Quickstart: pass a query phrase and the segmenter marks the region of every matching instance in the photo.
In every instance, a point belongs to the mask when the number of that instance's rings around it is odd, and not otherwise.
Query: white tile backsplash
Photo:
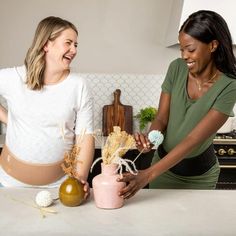
[[[113,103],[114,97],[113,93],[116,89],[120,89],[121,93],[120,100],[123,105],[129,105],[133,107],[133,115],[136,115],[140,109],[149,106],[157,107],[158,106],[160,91],[161,93],[161,85],[165,76],[160,75],[144,74],[79,74],[87,80],[91,88],[94,95],[94,108],[95,118],[94,122],[95,126],[95,129],[102,129],[102,107],[105,105],[109,105]],[[133,131],[139,131],[137,119],[133,119]]]

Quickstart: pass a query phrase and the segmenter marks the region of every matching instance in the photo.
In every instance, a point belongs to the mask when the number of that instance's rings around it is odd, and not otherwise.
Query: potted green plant
[[[134,117],[138,119],[139,121],[139,125],[140,131],[144,131],[145,129],[149,128],[148,125],[149,124],[153,121],[156,115],[157,111],[157,109],[153,107],[149,106],[150,107],[146,107],[141,109],[140,110]]]

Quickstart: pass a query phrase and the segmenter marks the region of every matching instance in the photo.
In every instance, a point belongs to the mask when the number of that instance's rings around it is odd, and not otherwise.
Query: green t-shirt
[[[189,97],[187,91],[188,68],[185,61],[179,58],[173,61],[170,65],[165,79],[162,85],[162,91],[171,95],[170,111],[168,125],[165,135],[165,139],[163,143],[165,149],[168,152],[184,139],[209,111],[211,108],[230,116],[234,116],[233,110],[236,100],[236,80],[229,77],[222,73],[220,77],[206,93],[201,98],[194,100]],[[202,153],[212,142],[215,135],[215,133],[198,146],[188,157],[196,156]]]

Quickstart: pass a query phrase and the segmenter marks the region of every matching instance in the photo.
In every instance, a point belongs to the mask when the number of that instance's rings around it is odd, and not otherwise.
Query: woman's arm
[[[89,185],[87,181],[88,175],[93,161],[94,155],[95,145],[94,138],[92,134],[85,134],[81,143],[80,144],[80,149],[77,167],[77,179],[81,181],[82,184],[84,184],[84,189],[85,193],[84,200],[85,200],[89,197],[90,189]],[[80,140],[80,136],[76,136],[76,142],[79,138]]]
[[[157,163],[149,168],[148,173],[149,171],[149,182],[151,181],[172,167],[186,157],[189,153],[206,139],[210,136],[217,132],[218,129],[225,123],[228,118],[228,116],[218,111],[212,109],[208,113],[198,124],[189,134],[189,135],[184,139],[173,149],[163,158]]]
[[[78,178],[85,180],[87,180],[91,165],[93,161],[94,155],[95,144],[93,135],[91,134],[85,134],[82,141],[80,145],[81,149],[80,149],[78,166],[77,168],[78,174]],[[79,136],[76,136],[77,140],[78,140]]]
[[[0,107],[0,121],[4,123],[5,124],[7,124],[7,117],[8,119],[7,111],[1,104]]]
[[[162,91],[160,98],[157,115],[156,116],[150,128],[150,132],[152,130],[158,130],[162,132],[164,132],[166,129],[168,122],[169,117],[170,103],[171,98],[170,94],[164,93]]]
[[[130,174],[127,174],[121,179],[119,181],[127,182],[128,184],[119,194],[125,198],[129,198],[133,196],[137,191],[145,186],[150,182],[168,170],[179,162],[183,159],[195,148],[206,139],[216,132],[227,120],[228,116],[216,110],[211,109],[207,114],[187,136],[174,148],[163,158],[158,162],[147,169],[139,172],[139,174],[135,176]]]

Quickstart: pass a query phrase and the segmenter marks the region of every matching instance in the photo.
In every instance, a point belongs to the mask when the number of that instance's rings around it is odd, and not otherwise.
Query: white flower
[[[51,205],[53,201],[53,199],[51,193],[48,191],[44,190],[39,192],[38,192],[35,199],[36,204],[40,207],[47,207]]]

